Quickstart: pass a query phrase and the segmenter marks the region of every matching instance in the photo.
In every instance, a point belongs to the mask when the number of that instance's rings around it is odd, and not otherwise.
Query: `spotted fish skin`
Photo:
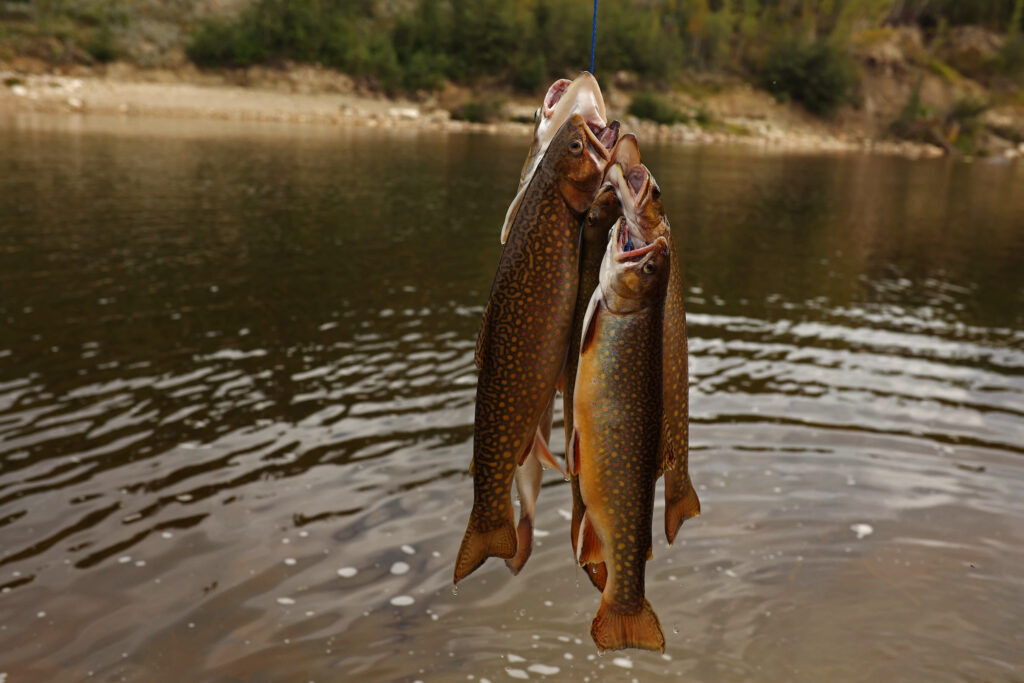
[[[664,310],[663,333],[663,416],[660,457],[665,477],[665,534],[669,544],[673,542],[684,520],[700,514],[700,502],[689,475],[688,440],[688,347],[682,271],[669,222],[664,210],[661,190],[650,171],[642,164],[635,137],[623,136],[617,144],[606,179],[617,188],[624,212],[639,228],[645,241],[651,242],[660,237],[668,239],[672,257],[672,262]]]
[[[580,220],[598,188],[608,152],[576,113],[559,129],[528,185],[501,256],[477,345],[476,360],[480,371],[477,385],[473,461],[474,502],[467,528],[456,559],[454,582],[460,581],[491,556],[509,559],[517,553],[517,537],[510,492],[517,466],[529,448],[563,368],[578,284]]]
[[[670,233],[666,231],[669,236],[669,246],[673,255],[664,309],[663,330],[663,374],[664,392],[661,457],[664,466],[666,507],[665,516],[665,533],[667,541],[672,544],[683,521],[700,513],[700,503],[689,475],[688,440],[688,348],[683,283],[679,260]]]
[[[633,647],[664,651],[664,637],[657,617],[645,596],[645,570],[652,548],[651,522],[659,461],[659,442],[662,419],[662,324],[669,255],[666,240],[659,240],[650,255],[657,267],[640,308],[624,309],[614,302],[624,289],[608,282],[603,266],[601,289],[595,292],[584,333],[574,396],[574,470],[578,471],[581,495],[585,509],[577,540],[577,558],[580,564],[604,562],[607,573],[600,606],[590,631],[600,651]],[[626,302],[635,307],[637,297],[629,297]]]
[[[580,278],[573,321],[567,354],[563,403],[567,447],[572,442],[573,422],[573,402],[583,322],[591,298],[598,286],[601,266],[606,250],[609,231],[622,214],[621,204],[615,191],[611,186],[605,186],[599,192],[584,218],[581,228]],[[580,492],[579,477],[569,472],[573,504],[570,542],[574,549],[585,507]],[[586,576],[601,591],[604,587],[606,576],[603,564],[586,567]]]

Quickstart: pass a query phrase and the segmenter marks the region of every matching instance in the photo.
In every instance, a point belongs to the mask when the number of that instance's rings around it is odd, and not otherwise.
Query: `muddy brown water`
[[[534,556],[518,578],[493,559],[452,592],[452,563],[470,509],[475,334],[499,254],[498,231],[525,155],[525,139],[203,123],[25,118],[0,124],[0,681],[364,681],[547,680],[620,681],[1023,680],[1024,657],[1024,165],[783,154],[718,148],[644,146],[645,159],[660,181],[687,276],[692,384],[692,471],[704,507],[670,549],[663,540],[659,503],[646,591],[667,633],[667,652],[597,654],[588,634],[599,596],[573,564],[568,540],[569,488],[556,472],[545,473]],[[557,413],[552,450],[563,450]]]

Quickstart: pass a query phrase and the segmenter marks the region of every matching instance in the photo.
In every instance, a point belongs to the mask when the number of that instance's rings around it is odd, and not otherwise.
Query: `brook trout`
[[[601,181],[609,151],[580,114],[573,114],[560,128],[527,185],[500,258],[476,348],[476,361],[480,371],[477,385],[473,461],[474,499],[468,527],[457,555],[454,574],[456,584],[492,555],[508,559],[515,555],[518,543],[509,490],[518,465],[522,463],[533,445],[540,420],[548,406],[564,364],[578,284],[579,227],[583,212],[589,207]]]
[[[613,186],[605,185],[601,189],[584,218],[581,229],[580,277],[573,323],[567,354],[563,395],[563,406],[565,422],[566,444],[570,444],[573,430],[573,401],[583,322],[591,299],[599,284],[600,270],[605,254],[610,230],[622,214],[621,204]],[[581,520],[585,509],[580,493],[578,476],[569,473],[573,505],[571,531],[571,542],[574,549]],[[585,566],[587,577],[600,590],[604,589],[606,575],[604,564]]]
[[[645,595],[645,569],[652,550],[651,525],[655,484],[657,480],[662,407],[661,358],[663,307],[671,260],[668,242],[663,236],[644,248],[628,249],[634,231],[622,217],[618,220],[601,267],[600,285],[590,301],[584,325],[574,399],[575,428],[570,453],[570,470],[578,475],[585,510],[577,537],[577,559],[580,565],[604,562],[608,573],[599,608],[590,628],[593,639],[600,651],[634,647],[663,651],[665,642],[659,621]]]
[[[634,135],[624,135],[615,146],[605,179],[617,188],[625,216],[640,229],[642,243],[650,243],[661,237],[667,238],[672,256],[664,310],[663,331],[663,416],[660,457],[665,477],[665,536],[672,545],[683,521],[700,513],[700,503],[688,472],[688,356],[683,282],[679,263],[668,220],[664,211],[660,188],[647,168],[642,163]]]

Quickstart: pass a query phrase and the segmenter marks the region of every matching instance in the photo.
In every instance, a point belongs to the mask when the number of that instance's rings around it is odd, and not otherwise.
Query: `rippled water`
[[[534,556],[517,579],[494,559],[451,593],[452,562],[469,513],[475,333],[499,254],[498,230],[527,145],[518,138],[173,123],[22,119],[0,125],[0,673],[7,681],[108,680],[646,680],[1020,680],[1024,660],[1024,167],[875,158],[766,155],[734,150],[644,146],[645,159],[661,183],[688,279],[693,454],[691,468],[704,508],[669,549],[661,536],[660,506],[647,592],[667,632],[667,653],[596,654],[588,631],[599,597],[570,559],[568,486],[557,473],[546,473]],[[556,422],[552,449],[563,449]]]

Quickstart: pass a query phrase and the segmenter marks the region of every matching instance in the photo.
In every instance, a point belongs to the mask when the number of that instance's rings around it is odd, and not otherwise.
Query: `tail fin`
[[[475,570],[489,557],[495,556],[507,559],[513,557],[517,550],[517,536],[516,529],[510,521],[507,525],[483,532],[473,528],[472,521],[463,539],[458,552],[454,573],[454,580],[456,584]]]
[[[616,611],[602,598],[601,604],[591,626],[591,635],[599,651],[604,651],[631,648],[665,651],[665,639],[658,618],[649,602],[645,599],[642,609],[634,614],[624,614]]]
[[[685,472],[680,472],[678,467],[674,469],[665,469],[665,495],[666,499],[665,516],[665,532],[669,545],[673,543],[679,529],[685,520],[700,514],[700,503],[698,497],[688,476]],[[679,489],[683,489],[681,495]]]
[[[506,560],[506,565],[514,576],[518,574],[529,558],[532,552],[533,532],[533,519],[532,515],[521,514],[517,528],[518,544],[516,554],[510,559]]]

